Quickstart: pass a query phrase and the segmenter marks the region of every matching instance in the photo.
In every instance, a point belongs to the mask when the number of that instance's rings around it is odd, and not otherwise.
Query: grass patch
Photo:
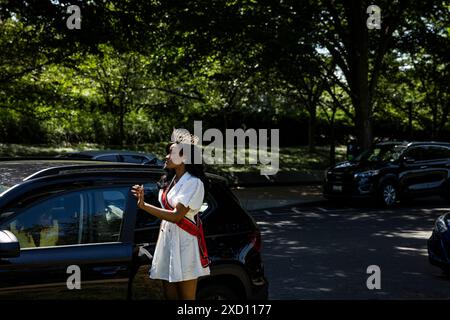
[[[314,152],[309,152],[307,146],[301,146],[299,147],[290,147],[280,148],[279,153],[279,171],[286,172],[308,173],[314,170],[323,170],[330,166],[329,155],[329,146],[318,146]],[[211,165],[211,168],[215,169],[219,172],[260,172],[264,165],[259,164],[249,164],[247,159],[252,159],[247,150],[246,155],[246,164],[235,164]],[[340,146],[336,148],[336,162],[343,161],[345,157],[346,150],[344,146]],[[258,163],[260,161],[254,161]]]
[[[129,150],[155,154],[159,159],[164,159],[165,155],[165,142],[161,143],[136,145],[130,145],[122,147],[116,146],[109,146],[87,143],[83,143],[71,145],[69,144],[59,146],[39,145],[5,144],[0,144],[0,157],[12,157],[53,156],[61,153],[91,150]],[[307,173],[313,170],[322,170],[328,167],[330,163],[328,158],[329,150],[329,146],[318,146],[314,152],[308,152],[307,146],[300,146],[298,147],[288,147],[280,148],[279,155],[279,171],[286,172],[294,172]],[[256,154],[253,154],[247,149],[245,153],[245,164],[238,164],[208,165],[208,170],[212,169],[218,173],[247,172],[259,172],[263,166],[260,164],[250,164],[250,159],[259,163]],[[336,149],[336,162],[341,161],[345,159],[345,146],[338,146]]]
[[[0,144],[0,157],[22,157],[45,156],[54,156],[62,153],[92,150],[129,150],[155,154],[161,158],[164,156],[165,148],[165,143],[126,146],[122,147],[118,146],[108,146],[91,143],[81,143],[77,144],[67,144],[59,146],[47,145],[34,145],[12,144]]]

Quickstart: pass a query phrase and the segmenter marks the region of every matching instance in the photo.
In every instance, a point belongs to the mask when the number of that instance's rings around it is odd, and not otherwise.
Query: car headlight
[[[435,223],[435,231],[437,231],[439,233],[443,233],[447,231],[448,229],[447,223],[444,217],[444,215],[438,217]]]
[[[379,170],[368,170],[370,171],[366,171],[357,173],[354,174],[354,178],[357,179],[371,177],[379,174]]]

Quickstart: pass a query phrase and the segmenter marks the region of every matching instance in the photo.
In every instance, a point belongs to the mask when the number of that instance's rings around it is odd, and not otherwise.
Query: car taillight
[[[255,230],[250,236],[250,240],[252,244],[256,251],[260,252],[261,250],[261,234],[259,230]]]

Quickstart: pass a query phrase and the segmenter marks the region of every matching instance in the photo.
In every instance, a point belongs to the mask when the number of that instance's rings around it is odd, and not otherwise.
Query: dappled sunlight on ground
[[[450,298],[450,277],[442,276],[442,271],[428,263],[427,240],[431,234],[436,218],[449,209],[439,203],[435,208],[421,208],[401,207],[390,210],[369,208],[351,208],[338,211],[327,207],[321,208],[297,207],[294,211],[289,208],[271,209],[268,214],[261,210],[255,217],[261,229],[263,242],[262,250],[266,271],[270,284],[270,298],[275,299],[443,299]],[[371,265],[377,265],[381,268],[382,290],[369,290],[366,285],[368,275],[366,268]]]
[[[400,254],[407,253],[415,253],[419,254],[423,256],[428,256],[428,254],[427,249],[422,249],[407,247],[394,247],[394,249],[396,249],[400,251]]]
[[[396,237],[414,239],[427,239],[431,236],[432,232],[433,231],[426,231],[410,230],[406,230],[402,232],[385,233],[387,232],[379,232],[371,235],[373,236],[377,236],[392,237],[390,238]]]

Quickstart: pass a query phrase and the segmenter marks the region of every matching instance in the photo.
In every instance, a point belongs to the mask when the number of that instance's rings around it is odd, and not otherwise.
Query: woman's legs
[[[180,282],[177,283],[178,293],[178,298],[182,300],[195,300],[196,296],[197,283],[197,279],[193,279],[193,280],[184,281]]]
[[[166,300],[177,300],[179,299],[177,287],[177,283],[171,283],[167,281],[163,280],[163,286]]]

